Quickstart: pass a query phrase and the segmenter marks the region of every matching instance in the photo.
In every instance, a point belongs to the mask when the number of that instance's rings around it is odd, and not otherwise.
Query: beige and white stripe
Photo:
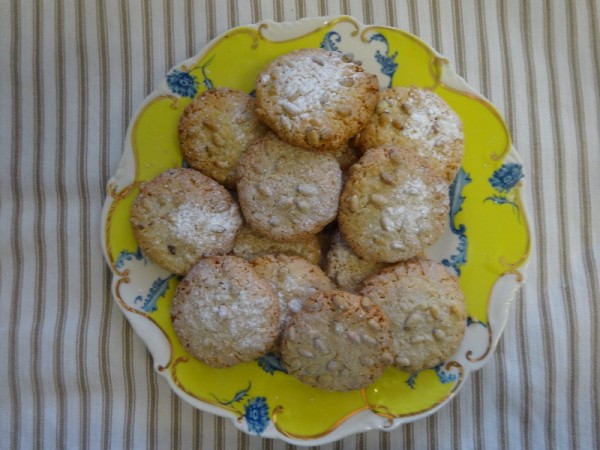
[[[471,377],[455,401],[431,417],[388,433],[366,432],[322,447],[328,449],[455,448],[597,448],[600,437],[600,282],[600,203],[596,198],[600,188],[600,6],[597,0],[495,0],[401,0],[276,0],[264,1],[218,0],[78,1],[7,0],[0,2],[0,146],[5,157],[0,167],[0,352],[0,448],[128,448],[281,449],[293,446],[241,434],[226,420],[194,410],[172,394],[165,382],[154,373],[150,356],[112,301],[100,244],[100,213],[108,178],[115,171],[130,116],[172,65],[196,53],[212,38],[234,26],[270,19],[282,21],[308,16],[350,14],[362,22],[396,26],[415,33],[450,59],[471,85],[490,99],[505,116],[528,175],[526,200],[531,206],[530,224],[536,235],[527,283],[514,302],[503,339],[489,364]]]

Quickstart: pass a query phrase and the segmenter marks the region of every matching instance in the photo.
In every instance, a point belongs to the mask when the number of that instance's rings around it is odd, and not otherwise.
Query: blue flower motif
[[[451,383],[457,381],[457,375],[453,373],[449,373],[444,370],[444,362],[432,368],[434,369],[440,383],[445,384]],[[406,381],[406,384],[412,389],[416,389],[416,381],[418,376],[423,370],[412,372]]]
[[[269,409],[265,397],[253,397],[245,404],[245,411],[243,416],[246,420],[249,431],[257,434],[258,435],[265,431],[270,420],[269,417]]]
[[[336,44],[341,41],[341,37],[339,33],[334,31],[330,31],[324,35],[325,36],[320,44],[320,48],[329,51],[340,51]]]
[[[198,89],[198,82],[194,76],[189,73],[175,69],[167,75],[166,81],[168,86],[171,91],[180,96],[194,98]]]
[[[457,375],[454,373],[449,373],[447,372],[443,369],[444,363],[442,363],[437,366],[433,367],[439,380],[442,384],[446,384],[454,382],[457,380]]]
[[[500,192],[509,192],[523,178],[522,165],[517,163],[508,163],[503,165],[495,171],[489,181],[494,188]]]

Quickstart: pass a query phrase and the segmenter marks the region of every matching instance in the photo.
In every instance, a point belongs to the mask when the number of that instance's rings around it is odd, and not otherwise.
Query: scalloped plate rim
[[[518,291],[527,278],[530,259],[535,243],[531,228],[527,224],[530,246],[527,258],[518,268],[522,279],[514,281],[500,293],[495,292],[499,284],[508,274],[504,274],[496,280],[489,297],[490,305],[498,303],[504,308],[501,318],[490,314],[488,320],[494,319],[495,327],[490,348],[485,357],[475,363],[464,364],[463,378],[458,387],[445,399],[438,404],[424,412],[404,417],[395,418],[390,425],[389,420],[368,410],[357,413],[323,436],[312,439],[299,439],[288,436],[276,429],[271,421],[261,437],[276,438],[295,445],[308,446],[327,444],[357,433],[375,429],[383,431],[392,431],[404,424],[430,416],[448,404],[462,389],[472,372],[480,369],[488,363],[494,353],[508,321],[511,306],[514,301]],[[174,382],[168,371],[159,369],[160,365],[158,350],[142,337],[149,332],[145,329],[149,325],[156,328],[162,333],[157,325],[146,318],[143,327],[135,318],[144,318],[125,309],[114,295],[120,278],[111,265],[112,257],[107,253],[106,236],[106,226],[110,207],[116,201],[107,190],[107,195],[101,212],[101,241],[103,255],[112,272],[111,296],[130,324],[152,355],[154,370],[165,379],[172,390],[182,399],[199,410],[230,419],[238,430],[254,435],[248,432],[245,422],[240,422],[235,414],[197,399],[182,391]],[[306,25],[326,26],[328,22],[344,18],[351,20],[362,30],[373,26],[386,29],[398,30],[413,36],[437,56],[444,59],[443,76],[449,76],[451,80],[443,82],[448,86],[474,94],[485,100],[495,109],[494,105],[473,88],[459,75],[453,69],[447,59],[417,36],[399,28],[382,25],[368,25],[351,16],[342,15],[338,16],[308,17],[293,21],[278,22],[271,20],[265,20],[252,24],[238,26],[227,30],[209,41],[199,52],[172,67],[169,71],[186,64],[199,60],[225,35],[235,30],[244,29],[258,30],[261,26],[275,26],[281,29],[295,27],[299,23]],[[148,104],[160,96],[169,93],[164,77],[140,104],[131,117],[124,139],[124,149],[113,176],[108,179],[107,186],[127,187],[135,182],[135,157],[131,143],[131,135],[135,120]],[[519,187],[525,216],[529,218],[531,209],[527,197],[523,195],[526,184],[522,183]],[[522,159],[511,142],[509,150],[503,159],[521,163]],[[291,39],[299,38],[302,34]]]

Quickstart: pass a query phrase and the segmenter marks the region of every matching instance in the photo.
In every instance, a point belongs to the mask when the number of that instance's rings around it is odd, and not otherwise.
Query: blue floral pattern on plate
[[[339,33],[334,31],[330,31],[324,35],[322,42],[320,44],[320,48],[329,51],[340,51],[336,44],[341,42],[341,37]]]
[[[259,435],[266,429],[270,420],[269,417],[269,408],[265,397],[254,397],[247,402],[245,406],[244,418],[246,419],[248,430]]]
[[[166,80],[168,88],[174,93],[182,97],[194,98],[198,92],[199,84],[198,79],[191,73],[200,68],[203,79],[202,83],[207,90],[214,88],[214,84],[207,74],[207,68],[214,58],[214,55],[203,64],[203,65],[194,67],[188,70],[182,67],[182,70],[176,69],[173,70],[167,75]]]
[[[505,163],[499,169],[498,168],[488,180],[490,184],[497,192],[497,194],[486,198],[484,201],[491,201],[496,204],[510,204],[517,213],[519,213],[519,207],[515,200],[515,194],[513,190],[524,176],[522,169],[522,165],[518,163]]]
[[[115,268],[119,270],[123,270],[125,263],[133,260],[140,261],[144,259],[144,257],[139,246],[135,252],[131,252],[126,250],[122,250],[117,258],[115,262]]]
[[[447,372],[444,368],[445,363],[441,363],[433,368],[441,384],[446,384],[455,382],[459,379],[456,373]],[[412,372],[406,382],[406,383],[411,389],[415,389],[416,385],[416,380],[421,371]]]
[[[145,312],[149,313],[153,312],[157,310],[157,303],[159,299],[165,295],[168,289],[169,283],[171,279],[174,275],[170,275],[165,278],[157,278],[153,283],[148,293],[145,297],[141,295],[137,296],[134,301],[136,304],[141,303],[141,309]]]
[[[385,47],[385,53],[381,52],[380,50],[376,50],[375,55],[376,61],[380,64],[382,73],[390,78],[389,82],[388,87],[392,87],[392,80],[395,73],[398,67],[398,63],[395,62],[395,60],[398,55],[398,51],[397,51],[390,55],[389,45],[387,39],[381,33],[376,33],[370,37],[368,42],[370,43],[374,41],[384,43]]]
[[[375,42],[380,42],[384,44],[385,48],[384,52],[378,49],[375,52],[374,58],[381,67],[381,72],[390,78],[388,85],[388,87],[392,87],[392,79],[398,67],[398,63],[394,62],[398,55],[397,51],[392,54],[390,54],[389,44],[385,36],[380,33],[375,33],[369,38],[368,43]],[[320,48],[329,51],[341,51],[338,45],[342,40],[341,35],[335,31],[330,31],[324,35],[323,39],[320,44]]]
[[[188,72],[186,72],[176,69],[175,69],[169,73],[166,78],[167,84],[170,90],[174,93],[182,97],[194,98],[197,92],[199,84],[196,78]]]
[[[522,165],[518,163],[506,163],[496,170],[489,180],[490,184],[498,191],[506,193],[513,189],[524,176],[522,169]]]
[[[152,283],[146,294],[140,294],[136,295],[131,306],[135,306],[143,312],[150,313],[157,310],[157,303],[160,298],[164,297],[168,289],[170,280],[176,275],[170,274],[166,276],[157,276]],[[135,252],[131,252],[127,250],[122,250],[117,258],[115,262],[115,269],[122,271],[127,268],[131,271],[136,262],[145,266],[149,265],[148,261],[141,251],[139,246]]]
[[[243,413],[236,407],[233,408],[239,413],[238,414],[246,420],[249,432],[252,432],[260,436],[266,429],[270,421],[269,412],[269,408],[265,397],[250,397],[243,406]],[[213,393],[213,398],[223,405],[228,406],[240,403],[247,397],[252,386],[251,381],[246,388],[236,392],[232,399],[224,401],[218,399]]]
[[[231,405],[231,404],[239,402],[245,398],[248,394],[249,390],[250,390],[252,385],[250,381],[248,387],[244,389],[237,392],[231,400],[225,401],[220,400],[215,396],[213,394],[213,398],[223,405]]]
[[[260,357],[257,361],[260,367],[266,372],[272,375],[277,371],[284,373],[288,373],[282,362],[280,357],[274,353],[270,352]]]
[[[461,273],[460,267],[466,263],[467,259],[466,255],[468,244],[466,233],[466,227],[463,223],[457,226],[456,221],[456,214],[461,211],[465,198],[462,194],[465,186],[472,181],[469,175],[461,167],[451,185],[449,194],[450,198],[450,226],[452,233],[458,236],[459,242],[457,248],[457,253],[441,261],[444,266],[453,268],[459,277]]]
[[[209,78],[206,70],[209,64],[213,61],[214,57],[213,55],[210,59],[209,59],[201,66],[200,67],[203,78],[203,84],[206,88],[208,91],[208,89],[212,89],[214,88],[214,84],[210,78]]]

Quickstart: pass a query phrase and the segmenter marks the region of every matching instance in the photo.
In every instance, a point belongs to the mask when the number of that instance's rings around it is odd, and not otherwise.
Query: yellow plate
[[[283,439],[294,444],[317,445],[372,428],[390,429],[433,413],[449,401],[463,385],[469,373],[488,361],[505,325],[511,300],[521,281],[530,250],[530,235],[525,207],[521,198],[523,171],[506,127],[497,110],[451,70],[446,60],[412,34],[388,27],[364,26],[349,16],[330,18],[313,18],[291,23],[266,22],[232,29],[209,43],[202,52],[172,69],[157,89],[144,102],[131,121],[118,171],[108,184],[108,193],[103,212],[103,248],[113,274],[112,290],[117,303],[153,355],[155,368],[181,397],[199,409],[232,418],[237,427],[252,434]],[[381,87],[413,85],[431,89],[444,98],[463,119],[465,135],[465,159],[451,188],[450,227],[441,239],[426,253],[457,273],[467,300],[468,328],[461,347],[449,361],[433,369],[411,374],[389,368],[376,383],[364,390],[345,393],[325,392],[307,386],[286,374],[278,359],[272,355],[228,369],[213,369],[187,355],[173,332],[169,314],[170,305],[178,279],[146,260],[140,252],[129,223],[129,210],[140,184],[166,169],[183,165],[176,132],[180,114],[192,98],[209,87],[230,87],[252,92],[256,75],[265,64],[285,52],[310,46],[353,53],[367,71],[377,74]]]

